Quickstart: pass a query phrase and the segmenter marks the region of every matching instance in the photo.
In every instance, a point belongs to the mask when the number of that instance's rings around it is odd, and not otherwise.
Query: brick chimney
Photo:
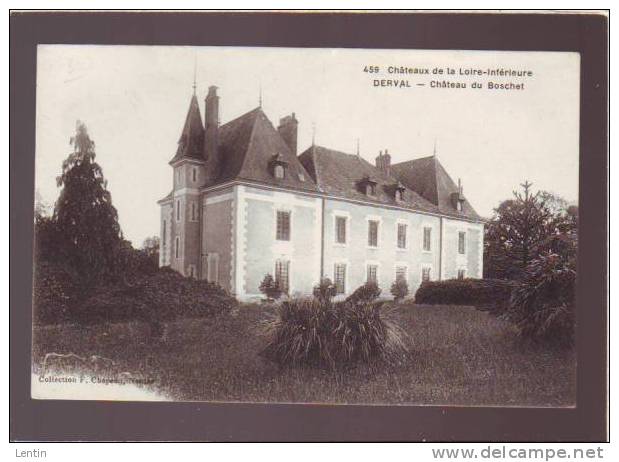
[[[215,180],[219,175],[221,162],[219,158],[218,146],[219,146],[218,132],[219,126],[219,99],[216,86],[210,86],[205,101],[205,131],[204,154],[206,162],[206,176],[209,181]]]
[[[296,156],[297,152],[297,132],[298,122],[295,116],[294,112],[290,115],[288,115],[280,119],[279,125],[277,130],[282,138],[288,146],[294,155]]]
[[[376,157],[376,167],[381,170],[387,174],[390,174],[390,165],[391,157],[386,148],[384,155],[382,151],[379,151],[379,156]]]

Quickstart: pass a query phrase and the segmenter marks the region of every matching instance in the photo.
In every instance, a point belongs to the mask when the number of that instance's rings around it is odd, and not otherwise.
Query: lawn
[[[258,355],[265,343],[259,324],[273,313],[272,309],[258,305],[243,305],[232,313],[204,319],[182,319],[169,324],[164,340],[154,342],[149,339],[147,326],[137,323],[88,326],[60,325],[35,328],[33,357],[35,371],[47,352],[73,353],[83,356],[99,355],[114,360],[122,369],[154,378],[157,389],[173,399],[212,401],[356,403],[363,404],[570,406],[575,402],[576,358],[574,350],[559,350],[523,343],[514,338],[507,324],[488,313],[461,306],[430,306],[401,304],[392,316],[411,337],[410,356],[403,365],[374,367],[359,366],[344,372],[332,372],[314,369],[280,369]]]

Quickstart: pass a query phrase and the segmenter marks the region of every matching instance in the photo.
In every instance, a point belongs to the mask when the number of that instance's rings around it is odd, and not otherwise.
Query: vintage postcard
[[[578,53],[305,48],[41,45],[37,46],[35,254],[31,394],[34,399],[191,401],[408,405],[568,407],[576,403],[575,298],[578,215],[580,57]]]

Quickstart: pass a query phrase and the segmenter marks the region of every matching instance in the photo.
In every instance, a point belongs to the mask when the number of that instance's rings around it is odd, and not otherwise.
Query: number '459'
[[[364,72],[371,73],[378,73],[379,71],[379,67],[377,66],[365,66],[364,68]]]

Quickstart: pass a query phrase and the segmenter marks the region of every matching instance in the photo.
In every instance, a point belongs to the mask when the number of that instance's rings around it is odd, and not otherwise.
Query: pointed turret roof
[[[170,163],[175,162],[183,158],[189,158],[203,160],[204,129],[197,98],[193,93],[182,132],[178,142],[178,146],[177,151]]]

